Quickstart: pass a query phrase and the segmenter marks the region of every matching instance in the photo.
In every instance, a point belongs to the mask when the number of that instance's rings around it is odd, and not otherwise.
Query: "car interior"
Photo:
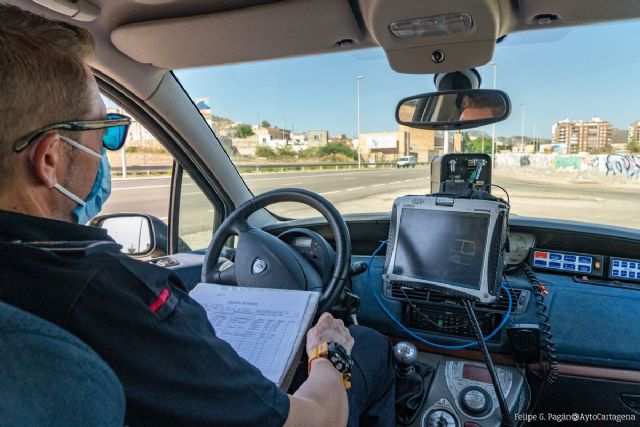
[[[597,414],[640,415],[640,313],[633,308],[640,299],[640,230],[564,219],[560,210],[556,219],[509,215],[509,201],[491,192],[491,157],[484,154],[448,154],[431,162],[431,189],[397,198],[384,212],[343,214],[325,198],[307,189],[285,188],[254,195],[174,72],[179,69],[243,63],[379,47],[383,50],[390,68],[397,73],[439,75],[473,69],[491,62],[497,44],[514,33],[583,26],[640,18],[640,2],[633,0],[270,0],[10,0],[6,3],[87,28],[96,39],[96,54],[90,65],[103,94],[144,124],[174,158],[168,216],[164,221],[143,211],[97,216],[90,224],[103,227],[113,217],[137,218],[149,227],[147,249],[136,257],[174,271],[193,289],[199,282],[320,291],[319,313],[328,311],[346,322],[371,327],[392,339],[397,363],[397,425],[466,427],[536,424],[527,414]],[[210,244],[206,250],[193,250],[180,236],[183,184],[192,180],[212,205]],[[462,123],[458,113],[426,123],[444,100],[434,98],[411,103],[411,108],[426,108],[406,115],[405,125],[425,129],[463,129],[504,119],[512,110],[507,92],[494,91],[502,106],[500,116]],[[268,208],[280,202],[301,203],[317,211],[315,217],[289,218]],[[459,95],[448,108],[459,109],[462,95],[471,96],[478,87],[440,87]],[[260,277],[252,269],[259,256],[271,267]],[[115,392],[114,411],[122,410],[122,397]]]

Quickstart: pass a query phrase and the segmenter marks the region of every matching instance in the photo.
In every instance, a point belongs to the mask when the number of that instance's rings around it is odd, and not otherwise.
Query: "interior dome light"
[[[390,30],[395,37],[402,38],[422,37],[452,35],[469,31],[473,26],[473,20],[470,14],[464,13],[453,13],[409,20],[394,22],[389,26]]]

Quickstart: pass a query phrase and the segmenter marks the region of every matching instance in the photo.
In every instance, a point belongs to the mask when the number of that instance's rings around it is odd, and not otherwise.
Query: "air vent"
[[[418,288],[392,282],[391,293],[394,298],[403,299],[408,298],[414,302],[437,304],[444,304],[450,306],[457,306],[462,307],[461,301],[457,298],[449,296],[437,291]],[[501,288],[500,296],[494,303],[490,304],[480,303],[476,304],[476,308],[496,311],[506,312],[508,308],[509,303],[506,291]],[[509,291],[512,297],[513,307],[515,308],[522,291],[518,289],[510,289]]]

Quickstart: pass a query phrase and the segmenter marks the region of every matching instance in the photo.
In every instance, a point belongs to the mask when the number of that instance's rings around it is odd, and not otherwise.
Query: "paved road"
[[[580,181],[561,176],[550,176],[516,173],[511,170],[496,170],[494,174],[494,182],[506,188],[510,193],[513,213],[523,215],[560,218],[640,228],[640,217],[637,213],[637,203],[640,184],[624,184],[613,182]],[[275,173],[251,173],[244,176],[249,188],[256,194],[275,188],[294,187],[306,188],[327,197],[343,213],[389,211],[395,197],[406,194],[423,194],[429,192],[429,169],[422,166],[414,169],[376,169]],[[142,211],[166,220],[168,209],[170,185],[170,178],[134,179],[114,181],[113,194],[105,207],[104,212]],[[274,212],[291,217],[302,217],[316,214],[303,206],[295,204],[281,204],[271,207]],[[191,199],[193,205],[202,204],[197,187],[192,183],[183,196]]]

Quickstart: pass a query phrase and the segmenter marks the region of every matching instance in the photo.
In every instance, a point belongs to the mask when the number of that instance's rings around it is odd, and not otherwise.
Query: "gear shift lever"
[[[396,420],[398,424],[404,425],[408,425],[412,423],[420,412],[429,383],[429,377],[433,370],[428,366],[417,362],[418,352],[416,346],[409,342],[398,342],[394,347],[394,356],[396,363]]]
[[[414,364],[417,359],[418,352],[416,346],[409,342],[399,342],[394,347],[394,355],[396,362],[396,373],[399,378],[407,378],[415,373],[415,368]]]

